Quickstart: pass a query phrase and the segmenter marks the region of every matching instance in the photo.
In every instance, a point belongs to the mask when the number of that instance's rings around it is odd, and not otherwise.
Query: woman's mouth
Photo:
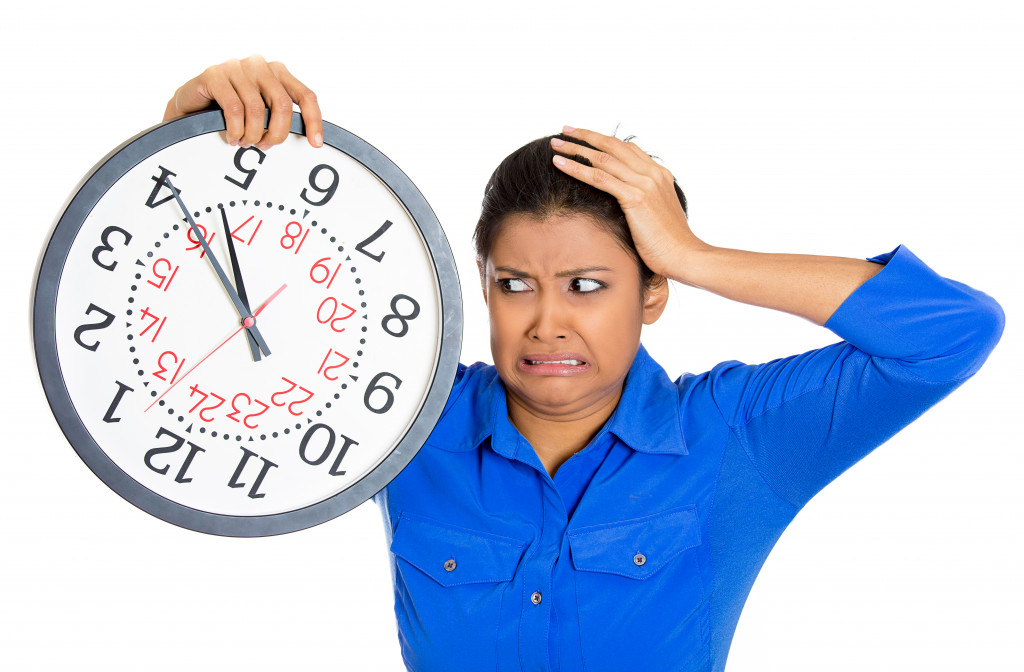
[[[548,375],[557,376],[576,375],[589,369],[589,363],[576,353],[554,353],[550,354],[530,354],[520,359],[518,367],[522,372],[535,375]]]

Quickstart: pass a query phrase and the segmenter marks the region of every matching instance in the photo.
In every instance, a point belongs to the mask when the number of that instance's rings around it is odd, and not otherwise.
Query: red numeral
[[[162,375],[170,370],[163,362],[164,357],[169,355],[178,365],[169,383],[173,385],[184,364],[185,360],[181,359],[179,363],[177,355],[171,351],[164,351],[158,358],[158,362],[159,370],[152,373],[152,375],[163,381],[168,382],[166,378]]]
[[[339,352],[329,349],[317,372],[318,374],[322,373],[325,378],[332,381],[339,380],[337,375],[333,376],[329,375],[329,372],[342,366],[351,359]],[[329,366],[325,366],[333,354],[342,359],[340,363]]]
[[[306,393],[306,397],[288,404],[288,412],[295,416],[302,416],[302,410],[296,411],[294,408],[295,406],[306,403],[308,401],[314,396],[313,392],[300,386],[299,389]]]
[[[202,397],[194,406],[189,409],[189,413],[194,412],[198,406],[202,404],[209,395],[206,393],[199,390],[197,385],[193,385],[190,389],[190,393],[189,397],[195,396],[197,394],[202,395]]]
[[[302,415],[302,411],[296,411],[294,407],[307,402],[313,397],[313,392],[286,378],[282,377],[282,380],[291,386],[286,389],[275,393],[271,395],[271,403],[278,407],[287,405],[288,411],[293,415],[298,416]],[[278,398],[286,395],[297,388],[306,394],[305,398],[290,402],[278,400]]]
[[[247,245],[251,245],[255,236],[259,229],[262,223],[262,219],[257,222],[254,229],[247,240],[244,238],[237,235],[239,231],[255,219],[255,216],[251,216],[231,232],[232,238]]]
[[[160,281],[146,280],[149,284],[165,292],[167,291],[179,268],[178,266],[172,266],[169,260],[164,258],[160,258],[155,261],[151,267],[152,274]],[[166,265],[168,274],[164,274],[159,271],[158,266]]]
[[[337,264],[332,274],[330,268],[322,262],[331,260],[329,256],[318,260],[311,268],[309,273],[310,277],[315,283],[320,284],[327,282],[326,287],[329,289],[333,283],[341,267],[340,263]],[[316,272],[319,268],[323,275],[319,280],[316,276],[321,274]]]
[[[186,230],[187,239],[194,245],[185,248],[186,251],[191,251],[202,247],[200,241],[195,236],[190,226]],[[216,234],[216,232],[211,232],[208,238],[206,228],[197,223],[196,226],[208,246],[212,241]],[[205,257],[205,250],[200,251],[200,258]]]
[[[148,306],[142,310],[141,314],[143,318],[151,318],[152,322],[141,331],[139,335],[142,336],[153,327],[159,324],[156,330],[151,337],[151,342],[154,342],[159,334],[167,319],[166,317],[160,318],[154,314],[150,313]]]
[[[285,227],[285,233],[280,240],[281,248],[288,250],[293,250],[293,254],[297,254],[309,233],[309,229],[303,227],[298,221],[291,221]],[[297,227],[297,231],[293,233],[293,225]]]
[[[254,403],[262,406],[262,409],[255,413],[251,413],[243,417],[243,425],[251,429],[256,429],[259,424],[249,424],[249,420],[258,416],[264,413],[269,409],[269,405],[257,399],[253,399]]]
[[[205,422],[210,422],[215,419],[212,417],[206,417],[205,413],[210,412],[221,406],[226,400],[215,393],[206,393],[199,390],[197,385],[193,385],[190,389],[190,397],[197,394],[202,395],[202,399],[189,409],[189,413],[192,413],[210,397],[220,400],[212,406],[207,406],[200,410],[199,414],[199,418]]]
[[[239,393],[232,398],[231,405],[233,411],[227,414],[226,417],[236,422],[240,422],[237,416],[240,412],[237,406],[237,402],[240,397],[245,397],[247,405],[251,405],[251,399],[246,393]]]
[[[294,382],[282,377],[285,382],[290,384],[290,387],[282,391],[271,394],[271,403],[276,406],[284,406],[287,402],[282,401],[278,401],[277,397],[285,395],[292,391],[298,385]]]
[[[253,399],[244,393],[239,393],[234,396],[231,402],[233,412],[226,415],[226,417],[236,422],[242,422],[248,429],[257,429],[259,424],[250,424],[249,420],[258,416],[264,413],[269,409],[269,405],[257,399]],[[238,407],[238,399],[244,398],[247,406],[251,407],[253,403],[257,404],[264,407],[257,412],[245,415],[241,421],[237,417],[241,411]]]
[[[317,320],[322,324],[330,324],[330,328],[335,332],[340,333],[344,331],[344,327],[339,327],[338,323],[348,319],[355,314],[356,310],[344,303],[340,303],[333,297],[328,297],[321,302],[317,312]],[[336,317],[339,307],[342,307],[348,310],[348,314],[341,317]],[[329,314],[326,313],[325,307],[329,307]]]

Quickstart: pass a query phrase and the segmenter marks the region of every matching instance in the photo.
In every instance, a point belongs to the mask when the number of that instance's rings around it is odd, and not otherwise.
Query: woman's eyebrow
[[[582,267],[570,269],[558,272],[554,275],[559,278],[584,276],[596,272],[612,272],[613,269],[601,266],[591,266],[589,267]],[[534,278],[531,274],[513,267],[503,266],[499,266],[494,269],[496,273],[502,273],[519,278]]]

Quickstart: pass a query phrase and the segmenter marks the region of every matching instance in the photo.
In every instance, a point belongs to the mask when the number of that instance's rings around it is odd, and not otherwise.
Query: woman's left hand
[[[575,143],[552,139],[552,147],[556,153],[553,161],[557,168],[577,179],[615,197],[624,213],[638,253],[651,270],[666,277],[673,277],[672,268],[679,268],[679,258],[690,250],[707,249],[707,245],[695,236],[689,228],[686,216],[675,192],[673,176],[670,171],[658,164],[635,144],[589,130],[564,127],[563,135],[585,141],[597,149],[591,149]],[[593,163],[591,168],[568,157],[579,154]]]

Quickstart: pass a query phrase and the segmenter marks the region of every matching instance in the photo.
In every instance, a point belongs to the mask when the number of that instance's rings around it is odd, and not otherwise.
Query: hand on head
[[[565,127],[563,137],[584,141],[585,145],[552,137],[551,146],[555,154],[552,159],[558,169],[578,180],[615,197],[627,221],[637,252],[651,270],[664,277],[675,277],[673,271],[679,267],[678,255],[688,250],[708,247],[690,230],[685,209],[685,200],[670,171],[657,163],[636,144],[590,130]],[[573,157],[584,157],[590,165],[579,162]]]
[[[264,150],[285,140],[289,133],[293,103],[299,104],[308,140],[313,147],[321,147],[323,127],[321,113],[314,93],[290,73],[281,62],[266,62],[262,56],[254,55],[241,60],[233,59],[208,68],[179,88],[168,102],[163,120],[168,121],[206,109],[215,104],[225,112],[227,142],[232,145],[248,146],[255,145]],[[271,114],[268,126],[264,130],[264,114],[269,107]]]

